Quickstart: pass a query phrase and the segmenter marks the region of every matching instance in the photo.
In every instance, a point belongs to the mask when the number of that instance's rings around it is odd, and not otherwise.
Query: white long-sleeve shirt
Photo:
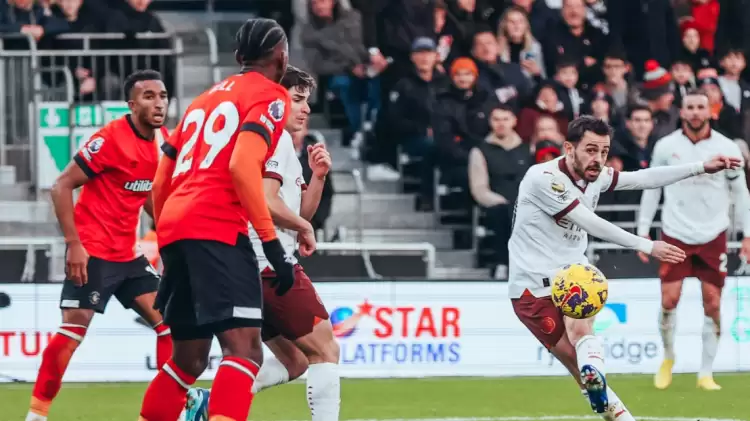
[[[602,192],[618,190],[646,189],[659,187],[705,172],[702,163],[693,163],[677,166],[649,169],[632,172],[619,172],[606,166],[596,181],[589,183],[574,181],[565,164],[565,157],[533,166],[528,171],[521,182],[514,212],[513,230],[509,243],[509,293],[511,298],[519,298],[527,288],[536,297],[550,295],[550,281],[561,267],[575,263],[588,263],[586,256],[588,234],[630,248],[647,253],[652,252],[653,242],[629,233],[597,216],[594,212]]]
[[[687,244],[695,245],[708,243],[730,227],[729,207],[733,200],[742,216],[742,225],[745,235],[750,234],[750,195],[747,190],[743,166],[733,170],[728,170],[713,174],[705,174],[664,187],[664,203],[662,211],[662,231],[668,236]],[[736,157],[742,159],[741,151],[733,141],[712,130],[709,138],[694,143],[680,130],[662,138],[656,143],[652,156],[651,166],[655,169],[659,167],[665,168],[687,162],[706,161],[717,155]],[[661,189],[643,191],[637,226],[637,234],[644,236],[648,234],[661,197]]]

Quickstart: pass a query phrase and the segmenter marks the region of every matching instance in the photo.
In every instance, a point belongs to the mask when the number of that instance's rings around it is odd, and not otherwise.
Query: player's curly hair
[[[242,63],[250,63],[259,61],[268,57],[277,45],[283,42],[287,42],[287,36],[282,27],[275,21],[271,19],[259,18],[253,18],[246,21],[240,28],[236,34],[235,39],[236,44],[235,48],[239,59]]]
[[[162,81],[162,75],[158,71],[150,69],[143,69],[141,70],[137,70],[125,78],[123,85],[123,91],[128,99],[134,86],[137,82],[155,80]]]
[[[316,81],[310,74],[292,65],[288,65],[286,72],[280,83],[282,86],[288,90],[295,87],[302,91],[313,91],[316,87]]]
[[[590,115],[582,115],[569,123],[566,139],[567,141],[576,145],[581,141],[587,131],[600,136],[612,136],[612,131],[611,126],[603,120]]]

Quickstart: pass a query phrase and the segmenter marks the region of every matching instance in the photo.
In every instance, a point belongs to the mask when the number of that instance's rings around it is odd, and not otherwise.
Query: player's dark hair
[[[684,105],[685,103],[684,98],[688,97],[689,96],[703,96],[707,98],[709,98],[708,93],[704,90],[706,89],[698,88],[692,88],[688,90],[687,91],[683,97],[683,100],[682,104]]]
[[[569,122],[566,140],[576,146],[582,139],[587,131],[600,136],[611,136],[612,130],[608,123],[601,119],[588,115],[583,115]]]
[[[127,99],[129,98],[132,90],[135,84],[142,81],[148,81],[155,80],[162,81],[162,75],[158,71],[149,69],[144,69],[142,70],[137,70],[126,77],[126,78],[123,84],[123,89]]]
[[[316,87],[316,81],[310,74],[292,65],[288,65],[286,72],[280,83],[282,86],[288,90],[296,87],[302,91],[308,91],[312,92]]]
[[[652,110],[646,105],[644,104],[633,104],[628,107],[627,113],[627,117],[628,119],[632,119],[634,113],[636,112],[643,111],[648,112],[651,117],[653,114]]]
[[[244,64],[248,64],[262,60],[270,56],[276,46],[283,42],[287,42],[287,37],[282,27],[275,21],[271,19],[259,18],[253,18],[247,20],[239,29],[236,34],[235,39],[236,44],[235,48],[238,59]]]

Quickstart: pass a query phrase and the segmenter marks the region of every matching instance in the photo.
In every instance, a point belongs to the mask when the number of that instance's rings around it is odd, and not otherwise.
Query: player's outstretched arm
[[[311,221],[319,206],[324,188],[327,175],[332,165],[332,161],[329,153],[323,143],[307,146],[308,163],[313,173],[306,191],[303,193],[300,210],[300,216],[307,220]]]
[[[656,189],[648,189],[643,191],[641,196],[640,207],[638,214],[637,227],[636,232],[638,236],[647,237],[649,234],[653,220],[658,209],[658,206],[661,199],[662,190],[658,188]]]
[[[655,242],[648,239],[631,234],[598,216],[593,212],[584,206],[576,206],[566,215],[570,220],[588,233],[601,239],[641,252],[652,255],[660,260],[670,263],[678,263],[684,260],[685,254],[682,250],[678,248],[659,241]]]
[[[741,165],[741,159],[734,157],[720,155],[702,163],[694,163],[671,166],[661,166],[630,172],[626,172],[614,173],[611,190],[632,190],[660,188],[674,183],[690,177],[706,173],[711,174],[727,169],[733,169]]]

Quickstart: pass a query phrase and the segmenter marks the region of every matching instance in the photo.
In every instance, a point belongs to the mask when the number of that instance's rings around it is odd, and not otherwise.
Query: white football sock
[[[610,421],[636,421],[633,417],[620,399],[610,387],[608,387],[607,390],[609,405],[609,410],[603,414],[603,419]]]
[[[604,351],[602,343],[598,337],[591,335],[586,335],[579,339],[576,345],[577,362],[580,370],[585,365],[590,365],[596,368],[602,375],[606,375],[604,360]]]
[[[701,377],[712,376],[712,367],[718,348],[720,333],[720,327],[711,317],[705,316],[702,334],[702,356],[701,367],[698,376]]]
[[[270,358],[265,358],[260,370],[252,387],[252,393],[255,394],[267,388],[289,382],[289,374],[286,368],[278,359],[272,357]]]
[[[674,340],[676,319],[675,314],[675,309],[668,310],[662,308],[659,318],[659,327],[664,349],[664,357],[665,359],[674,361],[675,357],[674,348]]]
[[[47,421],[47,417],[34,413],[30,411],[27,415],[25,421]]]
[[[340,397],[340,379],[338,369],[338,365],[334,363],[318,363],[309,365],[307,379],[307,389],[308,405],[310,409],[312,417],[312,421],[339,421]]]

